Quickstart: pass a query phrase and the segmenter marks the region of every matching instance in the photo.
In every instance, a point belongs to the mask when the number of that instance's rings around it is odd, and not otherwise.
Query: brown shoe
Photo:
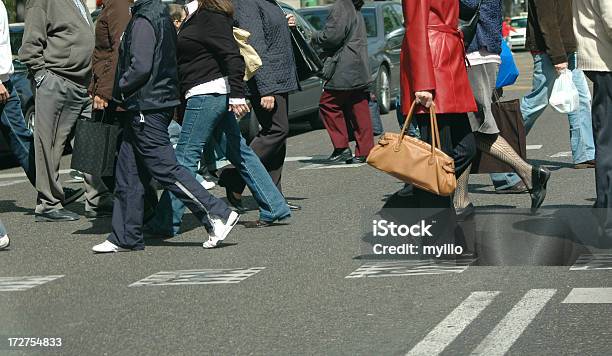
[[[576,169],[590,169],[595,168],[595,160],[589,160],[579,163],[575,164],[574,167]]]

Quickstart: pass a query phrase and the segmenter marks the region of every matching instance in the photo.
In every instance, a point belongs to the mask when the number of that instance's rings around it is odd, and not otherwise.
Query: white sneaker
[[[96,245],[91,250],[95,253],[107,253],[122,252],[126,252],[131,251],[130,249],[126,249],[118,246],[107,240],[106,239],[103,243]]]
[[[203,243],[203,248],[213,248],[217,246],[219,242],[224,240],[239,220],[240,215],[233,211],[231,211],[229,218],[225,222],[221,219],[211,219],[213,230],[209,235],[209,240]]]
[[[204,179],[203,180],[201,183],[202,186],[207,190],[213,189],[216,185],[215,183],[211,181],[206,181],[208,180]]]
[[[10,244],[10,241],[8,235],[4,235],[6,236],[0,237],[0,250],[3,249],[7,248]]]

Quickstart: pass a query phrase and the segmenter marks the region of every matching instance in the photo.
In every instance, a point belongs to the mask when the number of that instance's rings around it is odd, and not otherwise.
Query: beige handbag
[[[374,167],[418,188],[442,196],[449,196],[455,191],[457,183],[455,175],[454,160],[441,150],[439,133],[434,104],[430,109],[430,121],[432,145],[413,137],[406,135],[415,107],[414,101],[400,133],[385,133],[379,140],[377,144],[371,151],[367,159],[367,163]]]
[[[260,57],[254,48],[250,45],[247,42],[251,34],[247,31],[233,26],[233,34],[236,41],[238,45],[240,52],[244,59],[245,63],[245,73],[244,80],[247,81],[251,79],[254,75],[257,70],[262,66],[262,62]]]

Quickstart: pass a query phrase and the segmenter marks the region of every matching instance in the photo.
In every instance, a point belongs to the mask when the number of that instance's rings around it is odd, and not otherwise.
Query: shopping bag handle
[[[435,107],[433,101],[429,109],[430,113],[430,125],[432,142],[431,145],[431,150],[433,156],[436,147],[441,150],[441,143],[439,135],[436,112]],[[413,118],[414,114],[414,110],[416,106],[416,101],[417,100],[413,101],[399,136],[394,149],[396,152],[400,150],[399,149],[408,128]]]

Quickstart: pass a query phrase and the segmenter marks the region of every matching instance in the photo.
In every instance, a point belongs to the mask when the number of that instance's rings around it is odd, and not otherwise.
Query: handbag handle
[[[435,105],[433,102],[430,108],[430,118],[431,140],[432,140],[431,147],[432,156],[436,147],[441,150],[441,143],[440,139],[436,113],[435,109]],[[416,105],[416,101],[413,101],[399,136],[395,146],[394,147],[394,151],[398,152],[400,148],[401,143],[412,120],[414,112]]]

